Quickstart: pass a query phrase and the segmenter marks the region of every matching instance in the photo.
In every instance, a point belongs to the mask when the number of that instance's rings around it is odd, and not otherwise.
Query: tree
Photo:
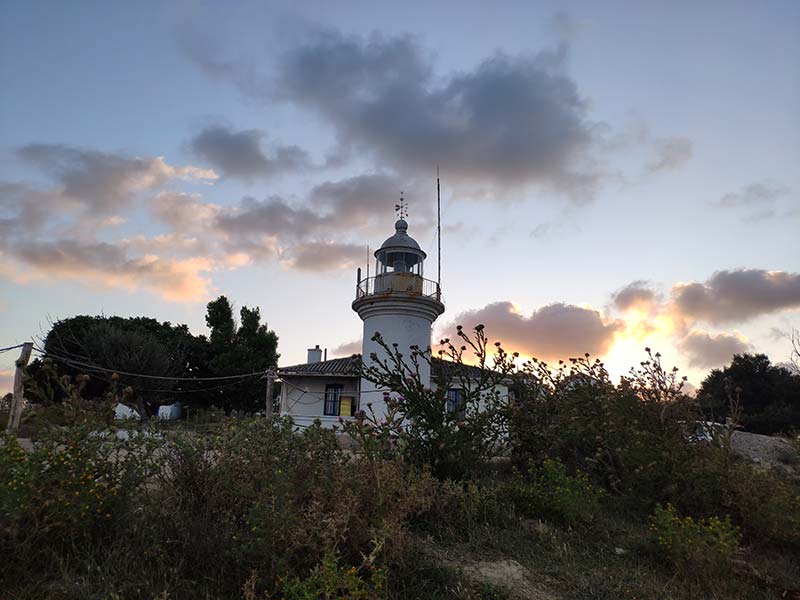
[[[46,367],[41,361],[36,361],[30,366],[28,387],[33,397],[43,401],[61,401],[65,399],[64,386],[52,381],[53,377],[75,377],[80,374],[92,375],[81,390],[86,399],[104,398],[111,388],[130,389],[132,393],[125,395],[126,401],[134,405],[144,417],[154,414],[160,405],[172,401],[177,381],[158,377],[195,377],[206,372],[206,339],[202,336],[193,336],[186,325],[176,325],[144,317],[130,318],[80,315],[55,322],[43,342],[45,354],[58,368]],[[121,373],[146,374],[157,378],[141,377]]]
[[[276,366],[279,355],[277,351],[278,336],[265,324],[261,323],[260,311],[258,307],[251,309],[244,305],[240,311],[240,322],[238,329],[234,318],[232,305],[224,295],[207,304],[206,323],[210,329],[209,360],[209,371],[212,376],[227,376],[241,374],[264,373],[269,367]],[[228,413],[234,408],[249,410],[257,410],[263,406],[265,383],[258,377],[248,377],[208,393],[204,399],[205,403],[222,405]]]
[[[768,434],[783,433],[800,428],[800,376],[781,366],[771,364],[769,358],[763,354],[736,354],[728,367],[712,370],[702,383],[698,393],[698,398],[704,411],[714,418],[727,416],[731,402],[738,402],[741,413],[742,426],[749,431]]]
[[[241,326],[237,328],[231,304],[224,295],[207,304],[206,322],[211,336],[193,335],[185,324],[176,325],[145,317],[92,316],[82,315],[56,321],[43,342],[45,356],[51,360],[46,365],[39,359],[29,366],[27,386],[31,396],[42,401],[60,402],[67,398],[63,377],[71,379],[82,374],[91,375],[80,389],[85,399],[104,399],[110,393],[134,407],[145,417],[155,414],[159,406],[177,401],[197,406],[218,405],[230,409],[255,410],[263,405],[265,383],[257,376],[233,380],[210,381],[202,379],[263,372],[270,366],[277,365],[277,335],[261,322],[259,309],[244,307],[240,310]]]

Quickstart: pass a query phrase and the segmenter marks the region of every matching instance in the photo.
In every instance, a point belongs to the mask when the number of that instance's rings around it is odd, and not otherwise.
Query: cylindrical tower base
[[[395,348],[403,355],[402,360],[409,369],[414,369],[410,347],[417,345],[421,351],[430,347],[432,322],[445,310],[443,304],[432,298],[416,295],[393,294],[387,297],[376,296],[360,298],[353,303],[353,307],[364,322],[362,349],[362,359],[367,366],[372,363],[371,354],[375,354],[382,360],[389,358],[386,350],[376,341],[371,338],[378,332],[390,349]],[[370,402],[377,417],[387,414],[382,389],[369,381],[361,379],[360,407],[366,411]],[[419,374],[421,383],[426,387],[430,387],[430,367],[427,361],[419,360]]]

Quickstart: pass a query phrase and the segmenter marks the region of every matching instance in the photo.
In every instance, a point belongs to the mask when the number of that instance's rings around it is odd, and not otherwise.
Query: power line
[[[50,353],[36,347],[35,351],[47,358],[53,358],[71,366],[80,367],[93,370],[95,371],[146,379],[170,381],[214,381],[240,379],[244,379],[250,377],[263,376],[262,372],[226,376],[208,377],[193,377],[195,378],[166,376],[133,373],[115,369],[111,369]]]
[[[19,344],[17,345],[4,348],[0,348],[0,353],[3,353],[12,350],[20,348],[25,344]]]

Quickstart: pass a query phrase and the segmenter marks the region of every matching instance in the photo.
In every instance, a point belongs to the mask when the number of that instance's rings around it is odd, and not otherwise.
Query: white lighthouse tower
[[[417,346],[423,351],[431,345],[431,325],[444,311],[439,283],[423,278],[423,264],[427,255],[407,232],[408,224],[405,219],[404,206],[401,199],[399,218],[395,224],[395,231],[374,254],[376,260],[374,276],[360,279],[360,269],[356,297],[351,306],[363,321],[362,359],[368,365],[372,352],[386,358],[386,351],[371,338],[378,332],[388,345],[397,344],[397,350],[403,354],[404,361],[411,367],[410,346]],[[372,383],[362,379],[360,405],[371,403],[376,414],[384,414],[383,397]],[[420,373],[422,382],[426,387],[430,387],[430,369],[428,363],[420,360]]]

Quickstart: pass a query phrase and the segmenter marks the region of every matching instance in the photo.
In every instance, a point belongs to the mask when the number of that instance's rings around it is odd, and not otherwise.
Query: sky
[[[51,322],[79,314],[149,316],[205,333],[205,303],[223,293],[238,307],[256,307],[279,338],[280,365],[305,362],[306,349],[317,344],[339,357],[358,350],[362,324],[351,308],[358,267],[366,268],[367,254],[393,233],[394,207],[402,190],[409,206],[409,232],[428,253],[425,276],[436,279],[436,168],[440,169],[442,192],[442,290],[447,312],[434,325],[434,340],[479,323],[508,349],[550,361],[586,353],[603,358],[614,377],[643,361],[649,346],[697,386],[709,369],[723,366],[738,352],[766,352],[776,363],[788,359],[791,348],[785,335],[800,324],[800,3],[790,1],[650,2],[497,2],[489,12],[483,2],[393,3],[367,2],[5,2],[0,4],[0,348],[45,336]],[[15,352],[0,354],[0,393],[10,387]]]

